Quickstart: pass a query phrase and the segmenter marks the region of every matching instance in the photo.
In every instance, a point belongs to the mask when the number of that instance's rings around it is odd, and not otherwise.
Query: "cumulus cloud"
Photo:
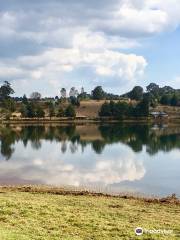
[[[8,37],[12,36],[15,32],[14,33],[15,29],[16,21],[16,17],[9,13],[10,12],[5,12],[0,14],[0,23],[1,27],[0,30],[1,38],[4,37]]]
[[[135,79],[142,76],[147,63],[143,57],[132,54],[123,54],[116,51],[108,50],[96,50],[80,49],[79,47],[75,47],[71,49],[57,48],[50,49],[46,51],[39,55],[18,57],[18,58],[12,61],[8,61],[5,66],[2,62],[0,65],[0,75],[1,79],[8,79],[12,80],[17,79],[29,81],[31,85],[33,80],[49,80],[51,84],[51,82],[60,78],[64,74],[71,72],[74,72],[80,68],[85,67],[90,69],[88,70],[100,77],[116,77],[117,81],[117,84],[123,79],[130,81],[135,81]]]
[[[77,0],[71,1],[51,1],[48,0],[44,1],[32,2],[23,1],[23,4],[18,1],[14,1],[14,5],[7,3],[0,17],[1,21],[8,29],[12,29],[17,32],[20,37],[31,38],[40,42],[47,41],[48,33],[54,34],[53,38],[56,38],[55,33],[57,33],[59,38],[60,33],[74,33],[81,29],[92,30],[95,32],[100,32],[108,35],[116,35],[122,37],[130,36],[135,37],[145,36],[151,34],[155,34],[164,31],[173,26],[178,27],[180,20],[179,14],[180,4],[178,0],[169,0],[165,1],[161,0],[117,0],[109,1],[105,0],[95,1],[81,1]]]
[[[180,10],[180,2],[177,0],[116,0],[84,1],[76,0],[60,1],[52,0],[28,1],[8,0],[0,3],[1,8],[0,17],[0,45],[3,58],[0,58],[0,75],[3,79],[6,75],[8,79],[30,82],[34,79],[40,81],[42,86],[43,78],[48,88],[51,89],[51,82],[59,81],[59,86],[62,87],[69,75],[65,77],[64,73],[74,73],[70,76],[74,86],[78,81],[82,68],[86,67],[86,74],[83,78],[88,78],[87,76],[100,84],[103,83],[106,87],[111,81],[115,85],[119,86],[124,85],[132,85],[143,76],[147,63],[143,56],[133,54],[134,49],[141,46],[141,40],[178,27],[180,22],[179,12]],[[23,90],[17,90],[23,94]],[[128,54],[124,52],[128,49]]]

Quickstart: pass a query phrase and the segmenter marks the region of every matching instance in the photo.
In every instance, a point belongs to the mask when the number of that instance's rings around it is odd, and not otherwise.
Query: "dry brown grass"
[[[81,104],[79,108],[77,108],[77,116],[82,116],[91,117],[93,118],[98,117],[98,114],[102,105],[105,101],[104,100],[98,101],[92,100],[88,100],[90,101],[81,101]]]

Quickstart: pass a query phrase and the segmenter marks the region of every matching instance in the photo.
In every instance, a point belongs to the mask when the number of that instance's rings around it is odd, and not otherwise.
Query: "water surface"
[[[169,127],[167,126],[154,126],[131,124],[122,124],[93,125],[78,125],[56,126],[43,125],[25,126],[0,126],[0,143],[1,147],[0,162],[0,184],[43,184],[57,186],[71,186],[112,193],[130,192],[151,195],[163,196],[175,193],[180,197],[180,126]]]

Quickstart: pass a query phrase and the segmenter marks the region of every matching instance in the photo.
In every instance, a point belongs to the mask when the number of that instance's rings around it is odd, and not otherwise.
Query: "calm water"
[[[129,125],[115,124],[113,125],[103,125],[99,126],[95,125],[61,126],[8,126],[0,127],[0,142],[1,146],[0,163],[0,184],[45,184],[57,186],[70,186],[91,189],[98,191],[102,191],[115,193],[126,192],[132,192],[150,195],[157,195],[161,196],[175,193],[180,197],[180,126],[171,127],[165,126]]]

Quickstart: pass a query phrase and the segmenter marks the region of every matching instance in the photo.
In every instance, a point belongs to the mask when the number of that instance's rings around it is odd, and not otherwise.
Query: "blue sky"
[[[161,85],[171,85],[176,88],[180,88],[180,63],[179,59],[180,47],[179,43],[180,35],[180,30],[179,26],[180,22],[180,0],[101,0],[97,1],[93,0],[37,0],[8,0],[0,2],[0,82],[7,80],[11,82],[17,95],[29,94],[33,91],[39,91],[44,96],[60,95],[60,90],[63,86],[68,90],[73,86],[79,89],[83,86],[88,91],[100,84],[106,91],[120,94],[131,89],[135,85],[147,86],[151,82],[155,82]]]

